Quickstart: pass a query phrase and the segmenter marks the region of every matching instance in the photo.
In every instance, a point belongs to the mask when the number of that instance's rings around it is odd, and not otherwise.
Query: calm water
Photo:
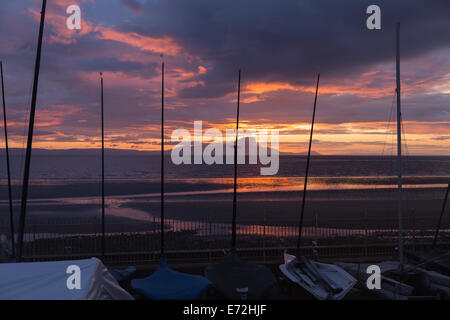
[[[310,170],[309,190],[339,190],[396,188],[396,159],[392,157],[360,156],[312,156]],[[42,190],[36,197],[48,198],[56,195],[53,189],[44,187],[60,186],[62,191],[65,187],[84,185],[83,190],[72,190],[73,196],[92,196],[98,193],[97,186],[99,182],[101,170],[100,157],[95,155],[71,156],[54,155],[50,156],[34,155],[32,159],[31,176],[31,183],[37,191],[39,185]],[[105,165],[105,173],[110,192],[114,195],[126,194],[159,193],[160,159],[156,156],[144,156],[110,155],[106,154]],[[168,192],[197,193],[211,192],[215,190],[227,190],[232,187],[233,165],[173,165],[168,155],[166,161],[166,179]],[[260,165],[239,165],[239,189],[244,192],[263,191],[289,191],[301,189],[306,161],[306,156],[281,156],[278,175],[271,176],[260,176]],[[416,156],[418,157],[405,157],[403,164],[405,188],[445,188],[450,176],[450,157]],[[21,182],[23,166],[23,156],[12,156],[12,174],[17,194]],[[0,157],[1,183],[4,187],[6,183],[6,174],[4,158]],[[46,195],[46,189],[50,194]]]
[[[313,156],[311,161],[309,191],[308,199],[332,204],[334,200],[355,200],[348,207],[314,206],[322,216],[334,217],[343,213],[350,217],[358,216],[363,212],[378,218],[380,211],[389,217],[395,217],[396,207],[394,202],[389,206],[383,207],[384,200],[396,200],[396,159],[391,157],[346,156]],[[45,221],[46,217],[99,217],[101,189],[100,185],[101,163],[98,155],[70,156],[53,155],[55,156],[33,155],[29,199],[29,216],[39,216],[39,221]],[[189,219],[203,221],[206,215],[219,221],[228,221],[232,198],[233,165],[172,165],[170,157],[166,157],[166,196],[168,217],[178,220]],[[160,168],[160,158],[156,156],[107,155],[105,160],[107,216],[139,220],[159,216]],[[239,165],[239,197],[242,219],[259,221],[262,214],[269,214],[290,221],[297,217],[306,161],[305,156],[281,156],[278,175],[272,176],[260,176],[260,165]],[[446,185],[450,176],[450,157],[405,157],[404,163],[405,200],[431,200],[436,207],[429,209],[428,204],[417,208],[417,212],[424,215],[438,212]],[[20,188],[23,164],[23,157],[13,156],[12,163],[14,185],[15,213],[19,211]],[[0,186],[0,218],[8,214],[5,164],[0,156],[1,181]],[[260,201],[274,202],[263,206],[254,205]]]

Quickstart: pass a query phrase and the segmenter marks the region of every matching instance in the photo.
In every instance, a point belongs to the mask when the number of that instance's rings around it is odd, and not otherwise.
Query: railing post
[[[36,238],[36,227],[33,223],[33,248],[32,253],[33,251],[33,256],[36,256],[36,252],[38,251],[36,248],[36,243],[37,245]]]
[[[156,218],[153,214],[153,231],[158,230],[156,227]],[[154,239],[154,237],[150,237],[150,234],[148,234],[146,238],[147,238],[146,241],[147,243],[149,239]],[[151,252],[152,251],[154,250],[154,243],[150,243]],[[153,235],[157,234],[155,233],[157,232],[153,232]]]
[[[364,216],[365,234],[365,250],[365,257],[369,256],[368,255],[368,224],[367,213],[367,209],[365,209],[364,212]]]
[[[5,250],[3,250],[2,245],[2,241],[0,241],[0,261],[2,261],[3,257],[3,252],[5,252]],[[1,240],[3,232],[2,228],[1,226],[3,225],[3,221],[4,220],[0,219],[0,240]],[[5,232],[5,236],[7,239],[7,235]],[[6,260],[6,255],[5,258]]]
[[[316,210],[314,210],[315,221],[314,225],[315,225],[314,239],[313,250],[313,255],[316,259],[319,257],[318,250],[318,235],[319,227],[318,218],[318,214]]]
[[[264,264],[266,261],[266,248],[265,244],[266,234],[266,212],[264,209],[263,226],[263,258]]]
[[[416,222],[415,211],[413,208],[412,213],[411,219],[412,234],[413,242],[412,240],[413,251],[417,250],[416,249]]]
[[[93,233],[92,236],[94,240],[93,243],[93,250],[97,255],[97,220],[95,216],[91,219],[93,220],[92,224],[93,230],[92,229]]]
[[[207,236],[208,239],[211,239],[212,237],[212,224],[210,219],[208,215],[207,219],[209,227],[209,232]],[[210,241],[208,247],[209,247],[208,254],[208,261],[210,262],[212,257],[211,256],[211,252],[213,248],[212,247],[213,242]]]

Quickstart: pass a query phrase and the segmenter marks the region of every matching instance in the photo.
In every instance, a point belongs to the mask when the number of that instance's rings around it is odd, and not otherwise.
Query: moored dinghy
[[[412,262],[419,264],[424,267],[434,270],[443,274],[450,277],[450,250],[444,251],[436,249],[432,249],[431,251],[405,251],[405,256]]]
[[[403,225],[402,194],[403,185],[402,178],[402,143],[401,92],[400,64],[400,23],[396,23],[396,87],[397,109],[397,171],[398,185],[397,190],[398,232],[398,253],[399,257],[398,261],[389,261],[377,262],[376,264],[381,270],[381,288],[376,290],[369,290],[366,285],[367,275],[366,268],[373,263],[360,264],[344,263],[335,263],[344,268],[358,278],[360,288],[385,299],[396,300],[409,300],[438,299],[444,295],[444,299],[448,294],[448,287],[444,288],[450,282],[450,278],[440,274],[422,269],[426,264],[414,265],[404,263]]]
[[[320,300],[340,300],[353,288],[356,283],[355,278],[336,265],[323,263],[312,261],[304,257],[296,258],[295,256],[284,253],[284,264],[280,265],[280,269],[287,278],[293,282],[298,284],[316,298]]]
[[[161,107],[161,218],[161,231],[161,260],[158,269],[151,275],[143,279],[133,279],[130,284],[134,290],[139,293],[150,299],[157,300],[191,300],[199,298],[211,285],[210,281],[202,276],[186,274],[173,270],[167,266],[164,260],[164,230],[165,226],[164,221],[164,61],[162,64],[162,84]]]
[[[284,264],[279,266],[280,270],[288,279],[302,288],[317,299],[322,300],[341,300],[353,287],[358,281],[344,270],[336,265],[328,264],[312,261],[300,254],[301,240],[307,185],[313,133],[318,92],[320,77],[319,73],[317,80],[315,98],[312,119],[311,129],[304,184],[302,206],[300,218],[298,239],[297,246],[297,257],[292,255],[284,254]]]
[[[419,263],[423,266],[426,266],[432,269],[442,273],[447,276],[450,276],[450,251],[442,251],[437,248],[437,243],[438,237],[446,207],[450,191],[450,181],[449,181],[442,207],[436,228],[431,251],[406,251],[405,256],[415,263]]]
[[[277,286],[276,280],[272,272],[266,266],[249,263],[239,258],[235,250],[232,250],[229,254],[225,256],[219,264],[205,268],[205,276],[212,282],[214,286],[224,298],[236,300],[251,300],[271,297],[271,290]]]
[[[370,290],[371,293],[383,299],[392,300],[442,299],[450,299],[450,277],[437,272],[428,270],[409,264],[404,264],[402,273],[399,278],[399,261],[384,261],[375,264],[381,269],[380,289],[374,290]],[[363,263],[359,264],[353,263],[345,263],[339,262],[338,265],[347,271],[359,280],[358,287],[363,290],[367,290],[366,281],[371,274],[366,272],[367,268],[373,263]]]
[[[370,290],[371,293],[383,299],[392,300],[408,300],[413,297],[414,287],[401,281],[397,281],[394,277],[388,275],[397,271],[399,267],[399,262],[393,261],[385,261],[375,264],[381,269],[380,289]],[[358,288],[364,290],[368,290],[366,282],[368,278],[371,274],[366,272],[368,267],[373,264],[367,263],[358,264],[354,263],[339,263],[341,262],[335,264],[348,271],[353,276],[358,279]],[[407,265],[403,267],[411,268],[412,267]]]
[[[242,260],[238,256],[236,250],[236,223],[237,201],[237,148],[239,124],[240,85],[241,74],[240,69],[239,71],[237,109],[236,130],[236,136],[234,148],[234,181],[233,204],[232,229],[232,236],[231,251],[221,262],[216,265],[205,268],[205,275],[212,283],[215,288],[223,298],[245,300],[250,299],[260,299],[269,297],[272,289],[273,291],[277,286],[277,282],[272,272],[266,267],[262,265],[252,264]]]
[[[100,260],[96,258],[91,259],[24,263],[10,263],[0,264],[0,300],[4,299],[13,300],[133,300],[133,297],[121,287]],[[79,272],[79,283],[77,279],[77,272]],[[68,286],[73,286],[72,290]]]
[[[418,269],[420,270],[423,276],[421,285],[426,288],[428,292],[442,298],[443,299],[450,300],[450,277],[434,271],[422,269]]]
[[[161,260],[159,267],[153,274],[146,278],[142,279],[135,279],[131,281],[132,287],[138,292],[148,298],[154,300],[189,300],[198,299],[211,285],[210,281],[201,276],[182,273],[169,268],[166,264],[164,260]]]

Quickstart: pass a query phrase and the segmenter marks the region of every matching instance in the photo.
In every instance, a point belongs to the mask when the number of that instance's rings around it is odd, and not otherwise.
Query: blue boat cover
[[[136,267],[132,266],[130,266],[124,269],[117,269],[105,264],[105,266],[114,278],[118,281],[123,281],[127,279],[136,271]]]
[[[158,268],[153,274],[143,279],[135,279],[130,282],[133,289],[150,299],[157,300],[191,300],[199,298],[202,293],[211,286],[211,282],[207,279],[201,276],[182,273],[171,269],[170,269],[162,259],[160,265]]]

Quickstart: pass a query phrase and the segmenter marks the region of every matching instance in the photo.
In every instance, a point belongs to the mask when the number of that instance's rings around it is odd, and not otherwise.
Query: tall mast
[[[240,90],[241,74],[241,70],[239,70],[238,75],[238,91],[237,106],[236,129],[236,135],[234,149],[234,182],[233,201],[233,205],[232,228],[232,237],[231,250],[234,252],[236,248],[236,225],[237,203],[237,157],[238,149],[237,151],[238,139],[239,121],[240,99]]]
[[[440,215],[436,229],[433,241],[432,247],[433,249],[436,247],[438,234],[440,229],[441,224],[444,212],[445,212],[446,205],[448,198],[450,190],[450,181],[449,181],[445,196]]]
[[[164,60],[162,64],[161,99],[161,200],[161,215],[160,220],[161,218],[161,259],[164,259],[164,202]]]
[[[307,183],[309,171],[310,159],[312,142],[314,125],[318,93],[319,84],[320,78],[320,72],[317,77],[316,90],[312,118],[310,136],[308,152],[307,159],[305,175],[304,184],[302,203],[300,219],[299,226],[297,246],[297,255],[300,256],[300,249],[302,237],[303,222],[305,205],[306,193],[307,187]]]
[[[10,165],[9,154],[8,139],[7,124],[6,107],[5,96],[4,83],[3,70],[2,61],[0,61],[1,84],[2,92],[3,113],[4,119],[4,130],[5,142],[6,160],[7,168],[8,188],[9,202],[10,224],[11,241],[12,255],[13,260],[16,254],[15,250],[15,246],[14,223],[13,207],[12,198],[12,191],[11,184]]]
[[[19,233],[17,251],[17,259],[20,261],[22,257],[22,252],[24,231],[26,215],[29,180],[29,176],[31,155],[33,134],[35,116],[36,102],[38,84],[41,54],[42,42],[44,27],[46,4],[46,0],[43,0],[42,4],[40,24],[38,40],[38,44],[35,65],[34,79],[30,112],[28,135],[25,164],[22,191],[21,208],[19,222]]]
[[[102,222],[102,228],[101,251],[102,257],[104,260],[105,256],[105,190],[104,175],[105,177],[104,170],[104,108],[103,85],[103,75],[104,74],[100,73],[101,81],[101,127],[102,149],[102,202],[102,218],[101,216]]]
[[[402,161],[401,120],[402,122],[401,113],[401,92],[400,69],[400,24],[399,21],[396,25],[396,85],[397,107],[397,160],[398,182],[398,214],[399,242],[399,258],[401,272],[403,269],[403,228],[402,205]]]

